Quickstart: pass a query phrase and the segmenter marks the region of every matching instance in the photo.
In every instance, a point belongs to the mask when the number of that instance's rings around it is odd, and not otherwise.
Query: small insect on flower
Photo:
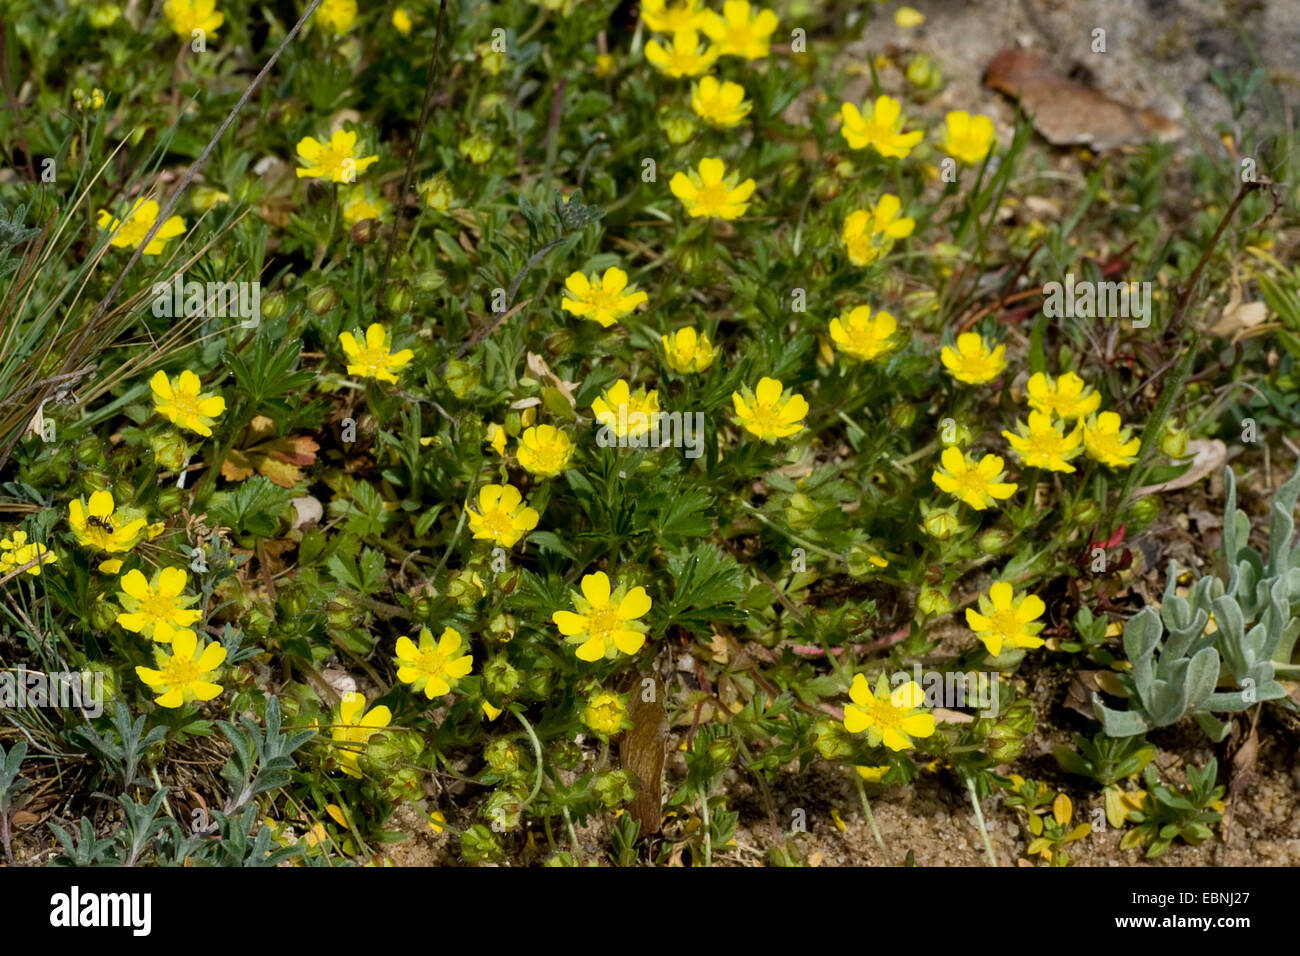
[[[1016,421],[1017,434],[1006,430],[1001,433],[1015,452],[1022,465],[1073,474],[1075,467],[1068,462],[1082,452],[1082,421],[1070,433],[1065,433],[1065,422],[1055,422],[1045,413],[1034,411],[1028,415],[1028,424]]]
[[[624,583],[611,593],[611,583],[604,571],[584,576],[581,583],[581,593],[570,591],[576,613],[559,609],[553,613],[552,619],[567,643],[579,645],[575,656],[586,662],[617,657],[619,653],[634,656],[643,646],[648,625],[639,621],[651,608],[652,601],[643,587],[628,588]]]
[[[175,631],[168,655],[161,645],[154,645],[154,653],[157,669],[137,666],[135,670],[140,680],[158,694],[154,702],[165,708],[177,708],[186,703],[211,700],[222,694],[223,688],[215,682],[216,671],[226,659],[226,649],[216,641],[199,648],[195,633],[190,629]]]
[[[468,523],[475,539],[495,541],[507,548],[512,547],[537,525],[540,516],[532,507],[522,506],[522,496],[519,490],[511,484],[502,485],[488,484],[480,489],[478,500],[479,512],[467,508]]]
[[[718,57],[718,49],[712,46],[701,46],[698,34],[695,29],[685,29],[674,32],[670,47],[666,48],[653,38],[645,46],[645,57],[656,70],[670,77],[677,78],[698,76],[708,71]]]
[[[804,429],[802,422],[809,410],[809,404],[803,396],[786,390],[780,381],[769,377],[762,377],[753,392],[746,386],[731,394],[738,423],[759,439],[770,442],[796,434]]]
[[[226,406],[224,399],[219,395],[201,393],[201,381],[195,372],[184,370],[176,379],[171,379],[162,371],[156,372],[150,381],[156,411],[175,425],[208,438],[213,434],[210,426],[224,413]]]
[[[472,668],[472,658],[463,648],[463,638],[456,629],[447,626],[436,643],[430,630],[426,627],[419,630],[418,646],[407,637],[400,637],[396,643],[396,663],[398,680],[410,685],[415,693],[423,692],[429,700],[448,694],[460,679],[468,675]]]
[[[413,359],[414,353],[410,348],[394,352],[390,350],[387,330],[378,323],[372,323],[364,334],[365,346],[359,344],[353,332],[343,332],[339,334],[339,341],[347,360],[347,373],[365,378],[372,378],[395,385],[399,380],[393,372],[401,369]]]
[[[969,384],[983,384],[993,380],[1005,369],[1007,364],[1005,343],[992,347],[976,332],[967,332],[958,336],[955,349],[946,345],[941,351],[941,361],[955,380]]]
[[[336,749],[336,757],[344,773],[357,779],[362,776],[359,765],[360,750],[373,734],[389,726],[392,716],[388,707],[380,705],[365,713],[366,701],[364,694],[355,691],[344,694],[340,701],[331,731],[332,741],[344,745]]]
[[[176,635],[182,632],[194,633],[190,627],[201,619],[203,611],[188,607],[198,600],[197,596],[184,595],[188,574],[181,568],[167,567],[157,570],[150,582],[139,569],[133,569],[121,578],[121,591],[118,596],[124,610],[116,616],[116,623],[126,630],[137,633],[158,643],[173,643]]]
[[[945,118],[945,134],[940,147],[951,157],[966,165],[974,166],[983,161],[992,148],[996,137],[993,123],[988,117],[981,115],[972,116],[967,111],[950,111]]]
[[[87,503],[77,498],[69,503],[69,525],[79,543],[86,547],[110,553],[118,553],[130,551],[146,531],[146,521],[142,518],[128,519],[116,509],[112,494],[105,489],[93,493]]]
[[[311,136],[304,137],[297,145],[296,150],[303,167],[295,171],[298,178],[321,178],[336,183],[354,183],[359,175],[380,158],[376,155],[362,157],[356,156],[357,132],[353,130],[337,129],[324,144]]]
[[[702,29],[716,45],[719,55],[742,57],[749,60],[762,59],[769,55],[771,37],[779,23],[777,15],[772,10],[761,10],[753,7],[745,0],[725,0],[722,15],[712,11],[705,12],[701,25]]]
[[[881,94],[873,104],[865,104],[861,110],[851,102],[843,102],[840,113],[842,121],[841,133],[852,149],[872,148],[885,157],[903,159],[923,138],[923,131],[901,132],[905,121],[901,114],[901,104],[897,99]]]
[[[1044,646],[1045,640],[1036,636],[1045,625],[1035,621],[1045,612],[1045,603],[1035,595],[1025,594],[1016,597],[1011,584],[999,581],[994,583],[987,594],[978,598],[979,612],[969,608],[965,611],[967,624],[985,646],[991,657],[999,657],[1005,647],[1032,649]]]
[[[1028,404],[1035,410],[1067,420],[1074,420],[1090,415],[1099,408],[1101,400],[1100,394],[1087,385],[1082,378],[1073,372],[1068,372],[1056,380],[1040,372],[1031,376],[1026,387]]]
[[[561,307],[575,316],[586,318],[598,323],[604,328],[608,328],[648,301],[647,293],[637,290],[635,285],[629,285],[627,273],[618,267],[609,267],[599,279],[594,273],[590,277],[579,271],[572,272],[565,280],[565,286],[568,294],[562,299]]]
[[[844,728],[851,733],[866,732],[868,744],[873,747],[882,744],[894,751],[906,750],[914,746],[914,738],[927,738],[935,733],[935,717],[921,708],[924,697],[921,687],[913,681],[908,681],[891,691],[888,678],[882,673],[877,680],[874,694],[865,676],[860,673],[855,675],[849,692],[852,703],[844,706]]]
[[[634,394],[626,380],[620,379],[593,402],[591,409],[598,424],[613,431],[620,438],[637,438],[649,432],[660,414],[658,391],[639,388]]]
[[[874,208],[854,210],[845,220],[842,237],[852,263],[859,266],[868,265],[887,253],[895,240],[910,236],[915,226],[915,220],[909,217],[900,218],[901,202],[894,194],[883,194]]]
[[[1089,456],[1114,470],[1128,468],[1136,462],[1141,445],[1141,439],[1132,436],[1131,429],[1122,425],[1122,421],[1118,413],[1106,411],[1096,416],[1090,416],[1084,424],[1083,435],[1084,446]]]
[[[870,361],[884,355],[896,346],[895,334],[897,330],[897,322],[890,312],[880,311],[872,318],[871,308],[864,305],[855,307],[843,315],[831,320],[829,327],[830,337],[842,354],[859,361]]]
[[[113,247],[128,247],[135,248],[140,246],[157,220],[161,208],[155,200],[142,198],[136,200],[124,219],[119,219],[103,209],[98,213],[97,227],[113,232],[109,242]],[[158,255],[162,253],[168,239],[184,234],[186,230],[184,220],[178,216],[172,216],[164,222],[152,239],[144,248],[143,255]]]
[[[689,216],[693,218],[712,217],[733,221],[743,215],[748,207],[748,201],[756,189],[756,183],[751,177],[740,183],[738,171],[727,175],[724,162],[719,158],[701,158],[697,171],[676,172],[669,183],[671,192],[683,202]]]
[[[985,510],[999,500],[1010,498],[1016,492],[1016,484],[1000,482],[1005,473],[1003,458],[989,453],[977,462],[954,446],[944,450],[941,456],[941,468],[933,471],[932,480],[940,490],[953,495],[976,510]]]
[[[714,360],[715,351],[706,334],[691,327],[685,327],[670,335],[661,336],[665,354],[665,359],[670,368],[679,373],[703,372],[709,368]]]
[[[566,469],[573,454],[574,447],[567,433],[549,424],[527,428],[522,434],[516,447],[516,455],[519,465],[532,474],[546,478],[555,477]]]
[[[752,109],[752,104],[745,100],[745,89],[738,84],[728,81],[720,82],[711,75],[702,78],[692,86],[691,107],[698,116],[711,126],[722,129],[734,127],[743,121]]]

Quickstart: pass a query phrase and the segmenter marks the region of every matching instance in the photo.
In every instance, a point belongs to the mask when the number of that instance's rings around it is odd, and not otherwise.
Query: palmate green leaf
[[[247,533],[270,538],[276,532],[279,518],[288,506],[291,496],[289,491],[276,485],[261,475],[254,475],[231,491],[220,491],[213,495],[210,510],[215,519],[238,534]]]

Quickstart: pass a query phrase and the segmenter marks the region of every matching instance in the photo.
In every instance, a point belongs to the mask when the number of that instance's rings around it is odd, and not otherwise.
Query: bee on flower
[[[626,582],[611,593],[611,583],[604,571],[583,576],[580,593],[571,590],[571,598],[576,611],[556,610],[551,618],[568,643],[578,645],[576,654],[579,659],[588,662],[625,655],[635,655],[645,642],[648,625],[638,620],[651,610],[652,601],[643,587],[627,588]]]
[[[891,691],[888,678],[882,673],[877,680],[874,693],[865,676],[860,673],[854,676],[849,692],[852,703],[844,706],[844,727],[850,733],[866,733],[868,745],[875,747],[882,744],[893,751],[901,751],[914,747],[914,739],[930,737],[935,731],[935,717],[921,708],[924,698],[922,688],[913,681],[907,681]]]
[[[511,548],[538,524],[539,515],[533,508],[523,505],[522,493],[511,484],[502,485],[488,484],[480,489],[478,499],[479,510],[467,509],[468,523],[475,539],[496,542],[506,548]]]
[[[594,273],[590,276],[578,271],[572,273],[565,279],[565,286],[568,293],[561,303],[562,309],[576,316],[589,319],[598,323],[604,328],[610,327],[648,301],[646,293],[629,284],[627,272],[617,267],[609,267],[599,279]]]
[[[915,226],[915,220],[909,217],[900,218],[901,202],[894,194],[883,194],[874,208],[854,210],[845,220],[842,237],[853,265],[869,265],[888,252],[894,241],[911,235]]]
[[[871,361],[887,353],[897,345],[895,334],[897,330],[897,321],[889,312],[879,311],[873,319],[870,307],[863,305],[855,307],[843,315],[831,320],[829,330],[831,339],[842,354],[859,361]]]
[[[1006,346],[1002,343],[993,348],[976,332],[967,332],[958,336],[955,348],[946,345],[941,351],[940,360],[955,380],[969,384],[982,384],[992,381],[1007,367]]]
[[[411,685],[413,693],[424,693],[429,700],[449,694],[458,681],[469,674],[472,668],[472,657],[465,651],[461,634],[453,627],[446,627],[436,643],[429,628],[422,627],[418,636],[418,646],[407,637],[400,637],[397,642],[395,662],[399,681]]]
[[[712,217],[733,221],[743,215],[748,207],[748,201],[757,187],[752,177],[740,182],[738,171],[727,174],[723,160],[714,157],[700,159],[698,171],[676,172],[669,183],[671,192],[683,202],[689,216],[693,218]]]
[[[733,404],[738,423],[757,438],[770,442],[797,434],[804,429],[803,420],[808,415],[809,405],[805,398],[785,388],[780,381],[769,377],[762,377],[752,392],[747,385],[732,394]]]
[[[715,350],[706,334],[691,327],[685,327],[670,335],[661,336],[665,354],[665,359],[670,368],[679,373],[683,374],[703,372],[711,366],[715,357]]]
[[[923,131],[901,132],[905,121],[901,114],[901,104],[897,99],[881,94],[873,104],[864,104],[862,110],[850,102],[843,102],[840,113],[842,121],[841,133],[852,149],[872,148],[885,157],[903,159],[923,138]]]
[[[124,219],[119,219],[103,209],[98,214],[97,227],[112,232],[109,242],[113,247],[140,247],[157,220],[160,210],[159,204],[151,199],[140,198],[136,200]],[[172,216],[166,220],[144,248],[142,254],[147,256],[158,255],[163,252],[167,240],[184,234],[186,230],[184,220],[178,216]]]
[[[992,657],[999,657],[1005,648],[1035,649],[1044,645],[1045,640],[1037,636],[1045,624],[1036,621],[1046,610],[1044,602],[1036,596],[1027,593],[1016,596],[1011,584],[1000,581],[994,583],[987,594],[978,597],[979,612],[969,608],[965,612],[968,625],[984,645]]]
[[[339,334],[339,342],[347,360],[346,373],[394,384],[398,383],[398,378],[394,373],[402,368],[413,359],[414,353],[410,348],[395,352],[391,351],[387,329],[378,323],[372,323],[367,329],[364,336],[364,346],[358,343],[356,336],[350,330]]]

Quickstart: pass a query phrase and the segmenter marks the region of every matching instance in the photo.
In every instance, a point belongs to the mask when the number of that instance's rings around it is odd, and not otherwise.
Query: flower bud
[[[1004,550],[1011,540],[1011,535],[1000,529],[991,529],[980,536],[978,542],[981,552],[987,555],[997,554]]]
[[[492,772],[503,778],[511,777],[520,770],[520,751],[518,745],[513,741],[507,738],[495,738],[484,749],[484,758]]]
[[[916,406],[910,402],[897,402],[891,408],[889,414],[891,423],[900,430],[908,430],[916,420],[917,414]]]
[[[841,181],[836,177],[824,174],[817,177],[814,181],[814,192],[820,202],[827,203],[838,197],[841,187]]]
[[[933,509],[923,510],[923,526],[926,533],[940,541],[947,540],[960,531],[962,526],[954,508],[935,508]]]
[[[1100,504],[1094,499],[1084,499],[1075,506],[1071,517],[1075,523],[1082,526],[1090,526],[1098,520],[1101,514]]]
[[[518,829],[522,819],[522,801],[516,793],[507,789],[496,789],[480,807],[480,815],[487,819],[492,830],[497,833]]]
[[[260,303],[260,308],[262,317],[269,320],[275,320],[284,316],[289,310],[290,303],[288,295],[282,290],[276,290],[263,296]]]
[[[461,834],[461,856],[467,864],[473,864],[498,860],[502,855],[502,847],[493,833],[485,824],[475,824]]]
[[[628,771],[620,769],[601,773],[597,775],[593,783],[593,790],[596,796],[605,807],[612,810],[633,800],[635,796],[635,790],[631,775]]]
[[[484,667],[483,676],[487,689],[494,699],[500,700],[510,698],[516,693],[521,681],[520,674],[501,654],[490,659]]]
[[[390,285],[385,294],[385,300],[387,307],[391,314],[400,316],[409,312],[413,304],[414,298],[408,285],[404,282],[398,282]],[[366,220],[371,223],[375,220]]]
[[[1171,458],[1180,459],[1187,457],[1190,435],[1186,430],[1175,427],[1174,422],[1170,420],[1165,423],[1164,433],[1161,439],[1160,447],[1163,454]]]
[[[853,746],[850,736],[841,723],[827,716],[817,718],[814,727],[814,744],[820,755],[828,761],[844,759],[852,752]]]
[[[365,219],[355,223],[351,228],[350,237],[353,245],[367,245],[375,239],[380,225],[377,219]]]
[[[922,588],[917,600],[917,607],[927,616],[936,617],[953,611],[953,606],[947,594],[936,588],[927,586]]]
[[[453,191],[448,177],[443,173],[439,173],[419,186],[419,193],[426,206],[433,210],[442,212],[448,209],[453,198]]]
[[[172,429],[150,436],[150,444],[154,454],[155,460],[159,467],[174,472],[179,472],[185,465],[187,457],[187,444],[183,437],[177,432]]]
[[[158,509],[164,515],[172,515],[177,513],[183,505],[183,494],[182,490],[173,486],[169,486],[162,489],[158,495]]]
[[[339,302],[339,295],[330,285],[323,285],[311,291],[307,297],[307,305],[310,311],[319,316],[329,313]]]
[[[1145,528],[1160,514],[1161,504],[1157,496],[1153,494],[1138,499],[1132,506],[1133,522],[1137,529]]]
[[[846,560],[846,568],[850,576],[859,579],[865,578],[888,566],[888,561],[876,553],[874,549],[862,544],[855,544],[850,548]]]
[[[417,290],[422,293],[427,294],[435,292],[446,284],[446,278],[441,271],[435,268],[429,268],[418,273],[415,279],[415,285]]]
[[[91,616],[92,626],[99,631],[109,631],[113,628],[119,608],[105,597],[101,595],[94,603]]]

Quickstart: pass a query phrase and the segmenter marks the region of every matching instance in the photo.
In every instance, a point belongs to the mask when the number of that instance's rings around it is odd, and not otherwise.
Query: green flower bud
[[[517,744],[509,738],[496,738],[484,748],[484,758],[492,772],[503,778],[511,777],[519,771],[520,765],[520,750]]]
[[[182,508],[184,495],[181,489],[171,485],[162,489],[158,495],[158,509],[164,515],[174,515]]]
[[[814,727],[814,744],[820,755],[825,759],[831,761],[845,759],[852,752],[853,744],[850,736],[842,723],[827,716],[817,718]]]
[[[923,509],[923,526],[926,533],[940,541],[948,540],[963,529],[954,507],[947,508]]]
[[[734,761],[736,754],[736,748],[734,742],[724,737],[711,741],[708,748],[708,755],[711,762],[719,769],[727,768]]]
[[[556,676],[554,668],[547,662],[538,662],[529,668],[525,674],[524,685],[529,696],[533,699],[544,699],[549,698],[555,686]]]
[[[351,227],[350,236],[353,245],[366,245],[372,242],[376,238],[380,224],[376,219],[365,219],[356,223]]]
[[[522,819],[522,802],[519,795],[508,789],[496,789],[480,807],[480,815],[487,820],[493,832],[499,833],[518,829]]]
[[[461,856],[468,865],[499,860],[503,854],[501,845],[491,830],[485,824],[476,824],[461,833]]]
[[[270,320],[279,319],[288,313],[290,305],[289,296],[283,290],[275,290],[263,296],[260,303],[261,314],[263,318]]]
[[[677,258],[680,271],[688,274],[693,273],[699,268],[700,262],[700,255],[692,246],[685,246],[680,249]]]
[[[1034,713],[1027,699],[1020,698],[997,721],[990,731],[987,740],[987,751],[992,758],[999,763],[1011,762],[1023,755],[1026,749],[1027,738],[1033,733],[1035,724]]]
[[[109,631],[113,628],[119,608],[105,597],[101,595],[94,603],[91,616],[92,624],[95,629],[101,631]]]
[[[552,764],[562,770],[574,771],[583,763],[583,752],[581,747],[569,740],[560,740],[552,746],[550,760]]]
[[[1001,529],[992,529],[979,536],[978,543],[983,554],[992,555],[999,553],[1006,548],[1011,539],[1011,535]]]
[[[431,268],[421,271],[415,278],[415,286],[420,293],[428,294],[435,292],[446,285],[446,278],[441,271],[435,268]]]
[[[846,565],[849,575],[858,579],[863,579],[875,573],[888,566],[888,561],[882,557],[871,547],[861,544],[856,544],[849,549],[846,560]]]
[[[1160,447],[1163,454],[1171,458],[1180,459],[1187,457],[1190,434],[1185,430],[1177,428],[1172,420],[1168,420],[1165,425],[1164,433],[1161,439]]]
[[[1145,528],[1160,514],[1161,504],[1157,496],[1153,494],[1138,499],[1132,506],[1133,522],[1137,529]]]
[[[694,116],[690,113],[678,110],[662,113],[658,119],[659,125],[672,145],[681,145],[689,141],[696,131],[696,124]]]
[[[177,431],[170,429],[150,436],[150,443],[156,462],[160,467],[173,472],[178,472],[185,466],[187,455],[187,444],[185,440]]]
[[[404,282],[398,282],[390,285],[386,291],[385,298],[388,309],[394,315],[403,315],[409,312],[413,304],[414,298],[408,285]]]
[[[931,91],[936,90],[942,83],[942,76],[940,70],[929,57],[923,54],[917,54],[910,61],[905,71],[906,79],[915,86],[922,90]]]
[[[917,600],[917,607],[927,616],[936,617],[953,611],[953,606],[948,595],[936,588],[927,586],[922,588]]]
[[[513,616],[505,613],[497,613],[489,622],[486,632],[486,636],[493,641],[504,644],[512,640],[517,629],[517,622]]]
[[[1099,503],[1093,499],[1084,499],[1075,506],[1072,515],[1073,520],[1077,525],[1089,526],[1095,523],[1101,515],[1101,509]]]
[[[548,858],[543,864],[544,867],[578,867],[578,864],[570,852],[566,851],[561,851]]]
[[[439,173],[419,186],[419,193],[426,206],[436,211],[445,212],[449,207],[453,198],[453,192],[451,184],[445,173]]]
[[[910,402],[897,402],[891,408],[889,414],[891,423],[897,428],[901,430],[909,429],[913,424],[917,416],[916,406]]]
[[[814,179],[814,191],[819,201],[825,203],[834,200],[840,194],[841,183],[838,177],[823,174]]]
[[[508,662],[504,656],[499,655],[490,659],[485,666],[483,672],[483,677],[488,690],[492,697],[497,700],[508,699],[514,695],[520,684],[521,680],[519,672],[512,666]]]
[[[975,439],[971,429],[966,423],[950,418],[945,418],[939,424],[939,438],[942,448],[955,447],[962,448],[970,444]]]
[[[307,305],[310,311],[319,316],[329,313],[338,304],[340,296],[330,285],[323,285],[311,291],[307,297]]]
[[[625,770],[615,770],[601,773],[597,775],[593,783],[593,790],[598,800],[608,809],[614,809],[635,799],[635,790],[631,774]]]

